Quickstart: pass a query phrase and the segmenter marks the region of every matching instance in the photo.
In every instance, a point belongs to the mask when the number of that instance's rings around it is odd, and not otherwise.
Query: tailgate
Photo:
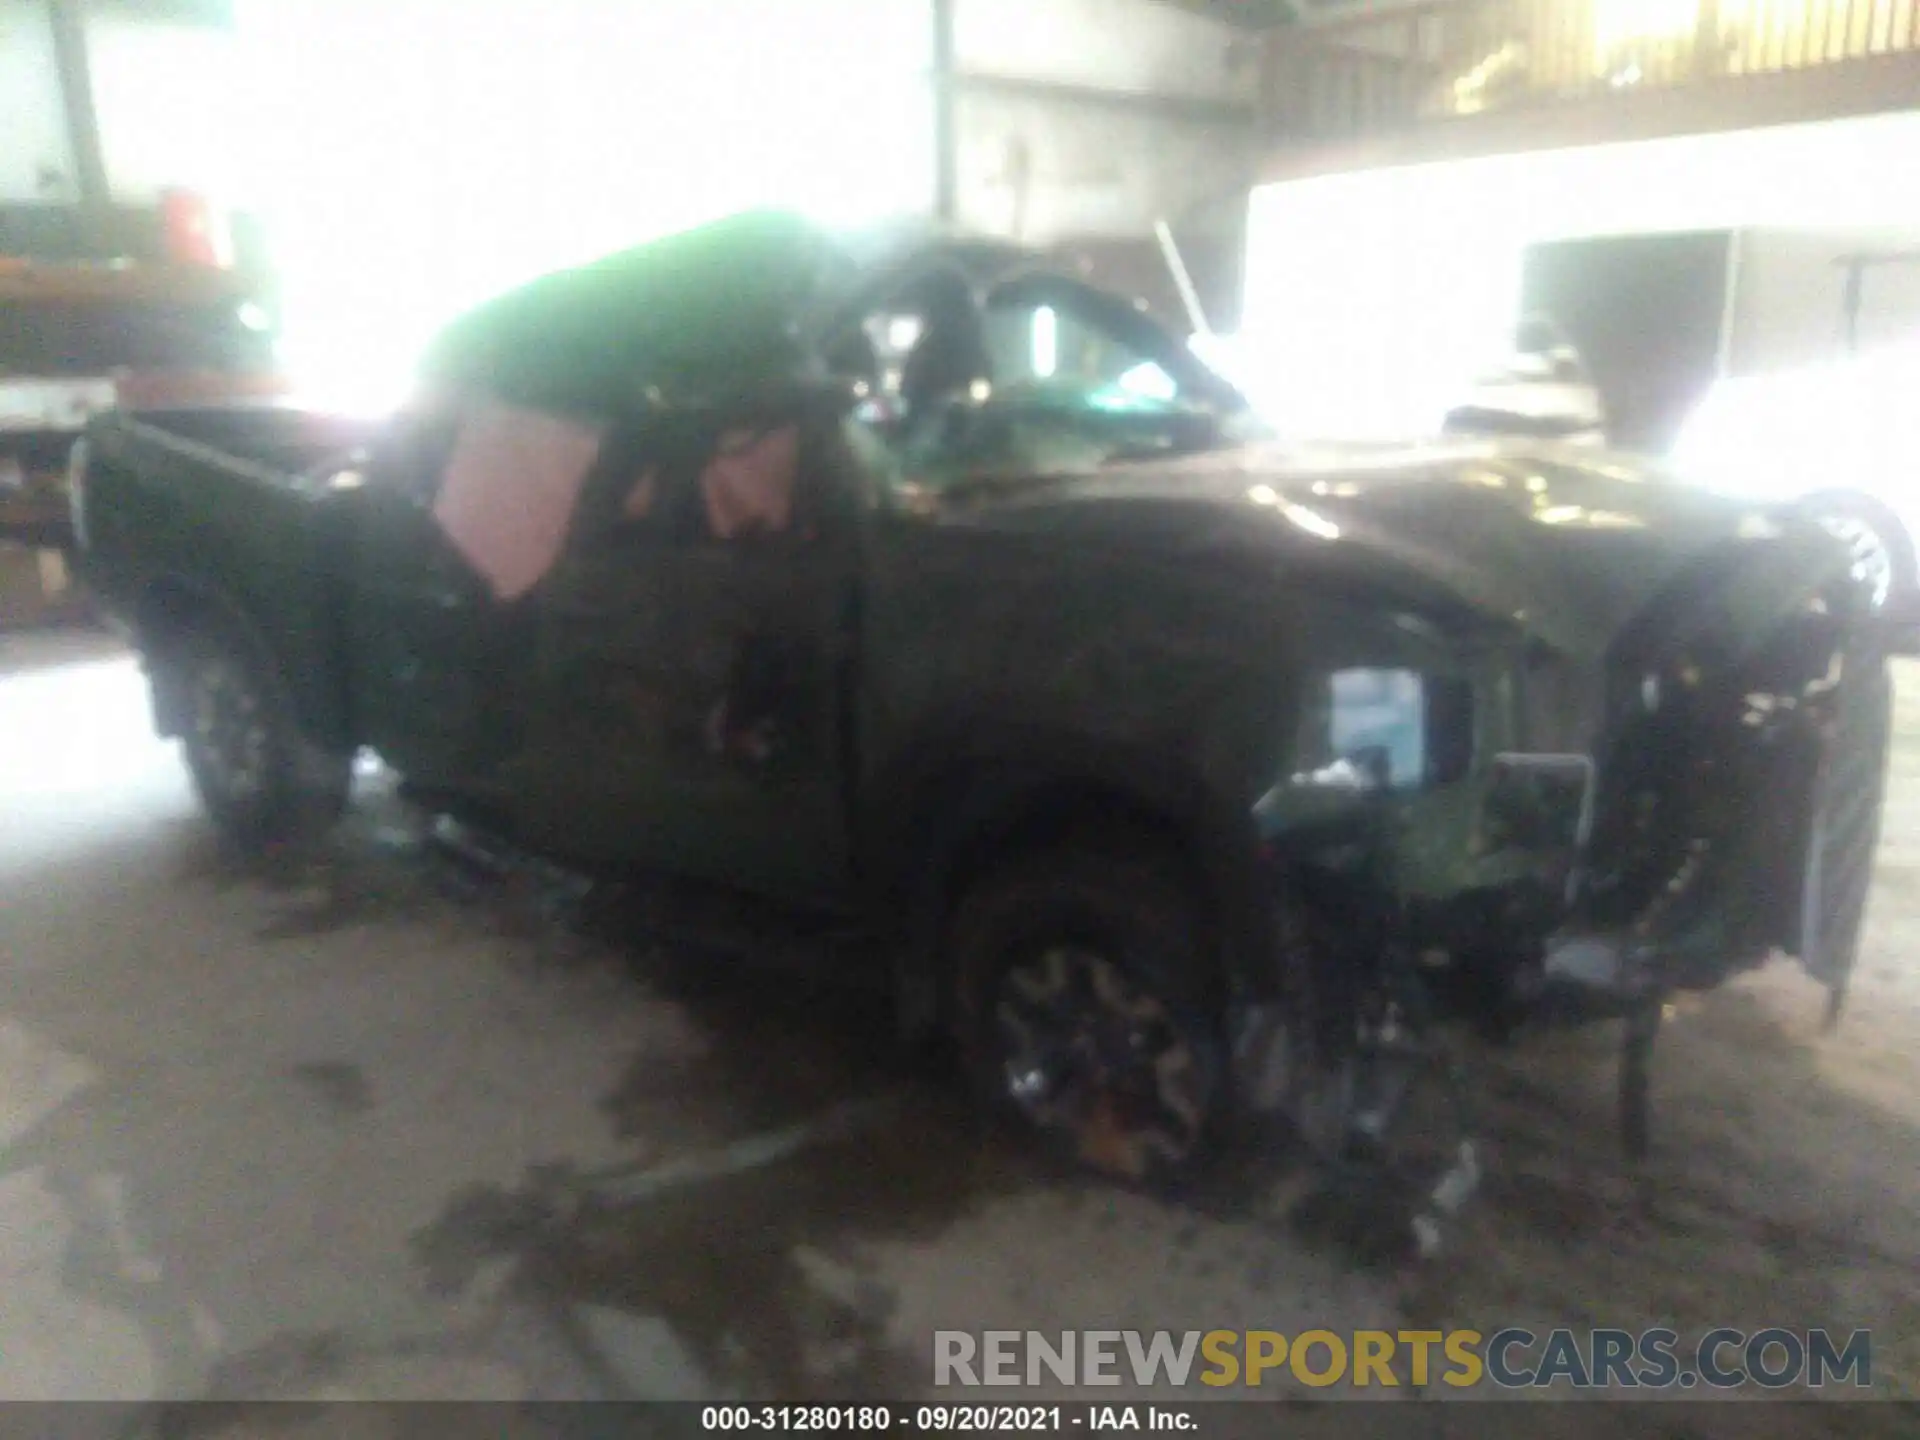
[[[317,737],[343,733],[339,587],[350,497],[327,484],[343,442],[358,432],[300,411],[184,411],[146,417],[112,412],[87,426],[75,505],[80,575],[106,608],[131,630],[149,656],[164,645],[167,628],[184,608],[211,604],[238,618],[275,657],[304,718]]]

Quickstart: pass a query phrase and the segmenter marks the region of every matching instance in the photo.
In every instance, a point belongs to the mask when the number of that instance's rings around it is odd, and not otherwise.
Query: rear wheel
[[[246,642],[217,630],[195,630],[183,640],[177,659],[183,711],[183,736],[187,764],[202,802],[226,839],[248,849],[314,838],[332,826],[345,806],[351,775],[351,756],[329,753],[301,735],[288,701],[273,671]]]
[[[960,1039],[970,1077],[986,1103],[1035,1135],[1056,1154],[1125,1181],[1162,1185],[1192,1174],[1211,1150],[1226,1102],[1225,1052],[1203,929],[1171,866],[1146,851],[1120,855],[1072,846],[1013,861],[965,896],[950,932],[958,985]]]

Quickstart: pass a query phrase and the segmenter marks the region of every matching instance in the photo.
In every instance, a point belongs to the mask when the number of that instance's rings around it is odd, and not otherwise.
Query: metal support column
[[[958,174],[958,142],[955,39],[955,11],[958,0],[931,0],[932,50],[931,70],[935,180],[935,213],[942,222],[955,223],[959,219]]]
[[[47,0],[56,60],[70,140],[78,198],[79,235],[82,253],[92,258],[106,258],[111,214],[111,196],[97,121],[86,33],[83,0]]]

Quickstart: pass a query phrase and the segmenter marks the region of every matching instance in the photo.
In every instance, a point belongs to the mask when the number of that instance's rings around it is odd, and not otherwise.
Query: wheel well
[[[153,650],[164,651],[178,644],[185,635],[205,625],[215,612],[215,606],[204,594],[180,582],[163,578],[149,586],[137,605],[134,618],[136,630],[143,647]]]
[[[1010,856],[1056,847],[1081,838],[1162,851],[1191,872],[1197,870],[1187,853],[1187,837],[1172,819],[1136,797],[1117,789],[1082,781],[1031,786],[1000,802],[967,828],[947,869],[949,892],[958,895]]]
[[[1136,856],[1144,852],[1165,863],[1170,877],[1193,901],[1209,953],[1219,953],[1219,888],[1211,883],[1194,828],[1159,806],[1118,786],[1089,781],[1036,782],[980,775],[957,778],[942,788],[943,797],[954,806],[950,844],[935,848],[927,863],[931,885],[921,890],[921,903],[931,909],[919,917],[933,941],[943,996],[951,975],[944,937],[956,907],[969,890],[1013,860],[1079,841]]]

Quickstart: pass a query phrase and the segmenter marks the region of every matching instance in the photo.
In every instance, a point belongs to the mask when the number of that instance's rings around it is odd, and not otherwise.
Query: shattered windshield
[[[884,296],[863,315],[860,328],[837,347],[833,362],[865,388],[854,418],[866,452],[883,456],[897,486],[937,494],[1088,474],[1114,464],[1240,446],[1267,434],[1246,400],[1162,326],[1128,302],[1067,277],[1029,271],[981,288],[954,272],[933,271]]]

